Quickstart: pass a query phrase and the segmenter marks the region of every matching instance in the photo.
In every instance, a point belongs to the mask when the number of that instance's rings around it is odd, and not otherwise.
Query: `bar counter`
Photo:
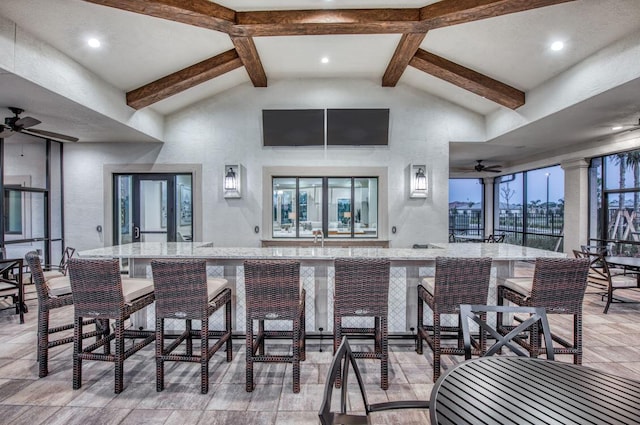
[[[333,299],[333,259],[341,257],[387,258],[391,260],[391,271],[389,297],[389,331],[393,334],[407,334],[416,325],[417,309],[416,287],[422,277],[434,275],[435,258],[439,256],[462,257],[492,257],[492,277],[488,300],[490,304],[495,304],[497,279],[513,275],[515,261],[530,260],[540,257],[562,258],[567,254],[501,243],[454,243],[430,244],[428,249],[360,247],[343,248],[329,247],[269,247],[261,248],[229,247],[215,247],[209,242],[174,242],[162,243],[149,242],[127,244],[82,251],[77,254],[82,258],[113,258],[128,259],[130,276],[152,278],[150,260],[157,258],[199,258],[207,260],[207,271],[210,276],[226,278],[232,290],[234,303],[234,331],[244,333],[245,317],[244,275],[243,264],[244,259],[296,259],[301,261],[301,281],[307,295],[306,303],[307,307],[306,326],[308,333],[316,333],[321,326],[324,332],[332,333]],[[153,312],[149,311],[146,318],[137,318],[145,323],[136,323],[137,327],[153,323]]]

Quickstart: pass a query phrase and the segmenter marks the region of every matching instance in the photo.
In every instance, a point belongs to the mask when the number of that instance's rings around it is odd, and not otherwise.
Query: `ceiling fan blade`
[[[14,122],[14,126],[20,129],[24,129],[37,125],[41,123],[42,122],[32,117],[25,117],[19,119]]]
[[[10,127],[2,125],[0,125],[0,138],[7,138],[13,135],[15,133],[14,132]]]
[[[43,130],[35,129],[22,130],[27,134],[32,133],[35,135],[43,136],[45,137],[62,141],[77,142],[80,140],[75,137],[61,134]]]
[[[481,171],[486,172],[499,173],[503,171],[499,169],[491,169],[488,167]]]

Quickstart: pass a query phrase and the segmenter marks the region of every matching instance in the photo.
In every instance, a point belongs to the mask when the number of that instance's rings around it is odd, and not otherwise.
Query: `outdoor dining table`
[[[430,409],[431,424],[564,424],[625,424],[640,423],[640,382],[606,373],[585,366],[526,357],[504,356],[478,358],[461,363],[447,370],[436,383],[431,394]]]
[[[623,268],[627,270],[640,272],[640,257],[611,256],[606,256],[606,260],[609,265],[614,265]]]

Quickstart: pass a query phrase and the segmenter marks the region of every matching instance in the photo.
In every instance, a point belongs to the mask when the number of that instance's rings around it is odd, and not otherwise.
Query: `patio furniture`
[[[199,363],[201,368],[201,394],[207,394],[209,387],[209,360],[221,347],[226,346],[226,361],[230,362],[232,358],[231,319],[231,291],[227,286],[227,280],[220,278],[207,278],[206,260],[186,259],[176,260],[168,259],[151,261],[155,298],[155,310],[156,324],[155,328],[156,350],[156,390],[161,392],[164,388],[165,361],[179,361]],[[169,345],[165,347],[165,319],[185,320],[185,329],[171,341]],[[224,330],[217,331],[209,329],[209,316],[224,307],[225,311],[225,325]],[[200,351],[196,356],[193,352],[193,339],[200,339]],[[192,320],[200,320],[200,330],[192,329]],[[184,343],[185,352],[175,352]],[[210,339],[216,342],[210,345]]]
[[[459,321],[456,325],[442,325],[442,315],[448,314],[459,315],[460,304],[486,304],[488,295],[492,262],[491,258],[462,258],[438,257],[436,260],[435,277],[424,278],[418,287],[417,326],[417,354],[423,354],[423,341],[426,341],[433,352],[433,382],[437,380],[440,374],[441,362],[441,355],[465,355],[462,338],[462,332]],[[457,345],[442,345],[443,333],[454,333],[457,337]],[[424,303],[433,311],[433,324],[427,324],[424,320]],[[485,351],[483,346],[475,354]]]
[[[632,424],[640,423],[640,382],[614,375],[584,366],[520,356],[495,356],[478,358],[463,362],[447,370],[440,378],[431,392],[429,412],[432,425],[516,424]]]
[[[555,360],[554,351],[552,343],[550,328],[544,307],[499,306],[489,305],[473,305],[465,304],[460,306],[460,317],[463,335],[465,359],[469,360],[472,356],[472,346],[478,350],[480,346],[471,332],[470,322],[475,323],[478,327],[480,338],[486,338],[486,333],[495,342],[492,346],[487,348],[480,355],[485,356],[491,356],[497,353],[501,353],[503,348],[508,348],[517,355],[522,356],[529,354],[521,349],[520,341],[524,335],[530,334],[532,340],[537,340],[541,330],[545,343],[547,360]],[[525,319],[521,319],[520,323],[504,335],[499,332],[497,326],[491,326],[486,318],[486,313],[515,314],[521,313],[530,315]]]
[[[14,307],[16,312],[19,316],[20,323],[24,324],[24,313],[28,311],[24,299],[23,272],[23,259],[0,259],[0,298],[11,298]]]
[[[121,279],[119,261],[115,259],[80,259],[72,258],[69,262],[69,275],[72,290],[74,309],[73,389],[79,389],[82,384],[82,360],[88,360],[114,362],[114,392],[117,394],[123,391],[123,361],[155,340],[155,331],[125,329],[125,320],[134,313],[154,302],[153,283],[147,279]],[[83,325],[86,318],[97,319],[105,331],[105,336],[93,344],[83,347]],[[126,348],[125,343],[126,338],[134,340],[132,345]],[[113,340],[115,353],[111,354],[111,344]],[[109,320],[114,320],[112,332]],[[102,353],[95,352],[102,348]]]
[[[370,413],[401,409],[427,409],[429,405],[429,400],[409,400],[375,403],[369,403],[362,378],[355,357],[345,336],[335,353],[328,372],[325,384],[323,400],[318,414],[322,425],[345,424],[370,424]],[[347,413],[348,380],[350,366],[352,367],[358,384],[359,390],[365,409],[365,415]],[[341,377],[340,412],[332,412],[331,409],[333,389],[339,376]]]
[[[336,258],[334,262],[335,277],[334,294],[334,330],[333,343],[334,353],[337,351],[343,337],[349,335],[362,335],[374,338],[374,346],[372,351],[356,351],[352,353],[355,358],[379,359],[381,363],[381,388],[385,391],[388,387],[388,302],[390,267],[389,259],[367,258],[353,258]],[[363,320],[373,321],[373,326],[357,323],[349,324],[348,320],[355,320],[359,323]],[[339,370],[335,384],[340,385],[340,375]]]
[[[505,300],[519,306],[534,307],[544,307],[547,314],[568,314],[573,316],[573,341],[569,341],[561,337],[556,333],[552,333],[552,339],[562,347],[555,347],[555,354],[572,354],[574,364],[581,364],[583,351],[582,338],[582,305],[586,287],[590,261],[580,258],[537,258],[535,265],[533,277],[509,278],[498,284],[498,305],[504,305]],[[527,343],[521,339],[522,344],[533,356],[546,353],[546,348],[540,346],[540,338],[533,338]],[[514,327],[502,324],[502,314],[498,313],[499,332],[508,332]]]
[[[75,248],[70,247],[66,247],[64,251],[60,261],[58,265],[44,264],[42,265],[43,273],[45,280],[47,280],[58,277],[66,276],[68,269],[68,262],[70,258],[72,258],[75,252]]]
[[[637,292],[640,287],[640,274],[635,273],[631,274],[625,274],[625,267],[629,267],[633,268],[634,261],[638,269],[640,269],[640,259],[635,259],[628,257],[607,257],[600,253],[587,253],[586,255],[589,259],[589,272],[588,279],[589,285],[596,288],[596,294],[601,295],[603,301],[606,296],[606,302],[603,313],[607,314],[609,308],[612,303],[628,302],[635,303],[640,301],[618,298],[614,297],[614,291],[621,290],[628,290]],[[623,268],[618,272],[613,272],[612,263]]]
[[[300,261],[284,260],[246,260],[244,264],[245,287],[246,297],[246,391],[250,392],[254,390],[253,368],[254,362],[284,362],[292,364],[293,374],[293,392],[297,394],[300,390],[300,362],[305,360],[306,356],[305,335],[305,290],[301,288],[300,279]],[[265,341],[269,338],[292,338],[292,355],[265,353]],[[265,321],[269,322],[280,321],[291,321],[292,330],[265,330]],[[258,333],[254,334],[254,321],[258,321]]]
[[[74,305],[69,278],[65,276],[46,280],[43,272],[38,254],[34,251],[30,251],[24,256],[31,272],[31,278],[35,286],[38,300],[37,354],[37,359],[39,366],[39,378],[48,376],[48,356],[49,348],[73,342],[73,335],[61,337],[51,340],[50,335],[63,333],[74,328],[73,323],[50,327],[50,312],[58,308]],[[94,337],[98,340],[102,335],[102,330],[96,326],[95,330],[83,334],[83,338]],[[84,320],[83,325],[96,324],[95,319]]]

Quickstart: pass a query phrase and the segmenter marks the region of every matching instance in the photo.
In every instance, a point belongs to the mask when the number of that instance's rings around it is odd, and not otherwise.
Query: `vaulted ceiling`
[[[640,31],[640,0],[368,0],[220,0],[216,2],[205,0],[2,0],[0,14],[70,58],[126,94],[126,104],[137,110],[149,109],[163,116],[241,84],[252,84],[258,90],[280,80],[311,78],[353,78],[373,80],[386,87],[406,85],[448,100],[487,117],[503,109],[519,111],[528,100],[527,94],[616,42]],[[594,105],[582,105],[582,114],[575,112],[565,121],[555,116],[555,133],[585,131],[583,120],[594,127],[585,138],[603,137],[603,128],[619,121],[630,121],[640,110],[639,103],[630,98],[621,106],[620,96],[593,96]],[[16,83],[14,75],[0,74],[0,107],[14,105],[19,93],[11,93]],[[41,97],[43,105],[53,102],[46,91],[25,101],[29,115],[56,115],[55,111],[41,109],[33,99]],[[85,45],[89,36],[100,38],[103,46],[93,51]],[[553,40],[565,41],[565,49],[557,53],[548,49]],[[509,149],[496,149],[496,160]],[[615,112],[603,102],[617,102]],[[576,121],[574,129],[564,128],[564,124]],[[53,128],[61,132],[74,133],[74,129]],[[320,57],[328,57],[329,63],[321,64]],[[78,105],[62,105],[59,109],[74,108]],[[620,92],[625,95],[638,84]],[[121,132],[121,122],[112,124]],[[94,135],[81,140],[99,140]]]

